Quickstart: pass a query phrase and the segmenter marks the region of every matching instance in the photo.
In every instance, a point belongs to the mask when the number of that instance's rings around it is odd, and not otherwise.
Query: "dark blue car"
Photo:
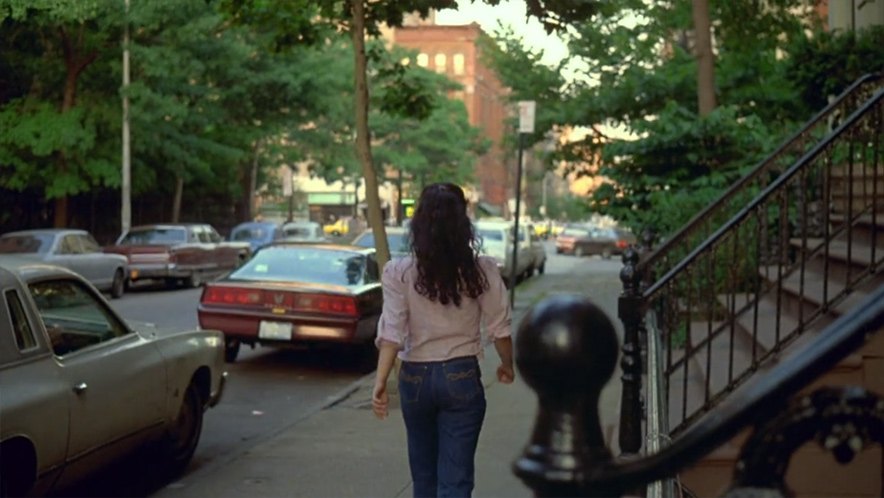
[[[260,221],[254,221],[252,222],[245,222],[236,226],[231,230],[229,239],[232,241],[249,242],[251,249],[252,254],[263,246],[275,241],[284,238],[283,233],[280,225],[274,222]]]

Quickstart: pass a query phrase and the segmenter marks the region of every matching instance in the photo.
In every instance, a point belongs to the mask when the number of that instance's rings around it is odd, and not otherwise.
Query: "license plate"
[[[292,324],[283,322],[261,321],[259,325],[258,337],[262,339],[283,340],[291,340],[292,334]]]

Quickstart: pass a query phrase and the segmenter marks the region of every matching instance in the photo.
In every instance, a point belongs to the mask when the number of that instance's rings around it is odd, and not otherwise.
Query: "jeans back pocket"
[[[481,375],[478,362],[474,361],[460,361],[453,363],[444,365],[443,369],[444,373],[446,386],[449,394],[455,399],[465,401],[471,400],[482,393]]]
[[[414,403],[418,401],[422,385],[427,373],[426,366],[411,365],[406,363],[402,363],[399,373],[399,394],[402,402],[409,403]]]

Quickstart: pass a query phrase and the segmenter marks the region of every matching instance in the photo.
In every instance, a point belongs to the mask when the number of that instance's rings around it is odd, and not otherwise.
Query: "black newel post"
[[[639,255],[634,247],[630,246],[623,254],[623,267],[619,275],[624,288],[618,302],[618,314],[624,329],[624,336],[621,361],[622,384],[619,435],[619,443],[622,454],[637,454],[641,448],[641,422],[642,414],[641,391],[642,369],[640,337],[639,329],[642,323],[641,288],[641,277],[637,270]]]
[[[527,384],[537,393],[539,410],[531,438],[522,455],[513,465],[514,472],[538,496],[612,496],[619,493],[616,489],[586,489],[585,480],[594,470],[611,462],[612,456],[604,441],[598,407],[601,390],[611,377],[616,366],[618,340],[612,323],[602,310],[582,296],[560,296],[544,300],[535,306],[521,322],[516,338],[516,365]]]

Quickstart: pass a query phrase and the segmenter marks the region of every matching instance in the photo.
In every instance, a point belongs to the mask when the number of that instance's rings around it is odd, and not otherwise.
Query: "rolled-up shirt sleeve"
[[[385,266],[382,276],[383,302],[382,314],[379,320],[375,342],[376,347],[380,348],[382,342],[396,344],[401,351],[408,329],[408,312],[406,299],[405,286],[401,273],[394,262],[390,262]]]
[[[493,340],[511,336],[511,311],[506,287],[494,260],[488,257],[482,256],[479,260],[481,269],[484,271],[490,287],[481,294],[478,300],[482,311],[482,319],[488,340]]]

